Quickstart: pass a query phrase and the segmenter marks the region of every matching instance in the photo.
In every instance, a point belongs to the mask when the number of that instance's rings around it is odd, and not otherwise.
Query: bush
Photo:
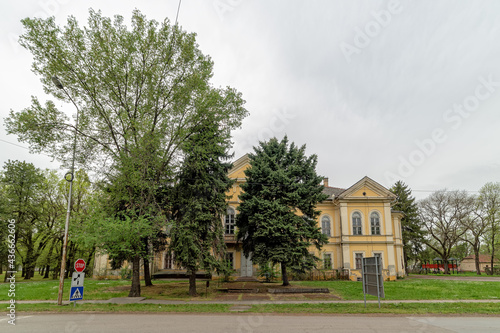
[[[278,276],[277,272],[272,264],[264,264],[266,265],[259,266],[259,270],[258,271],[259,277],[261,277],[265,278],[265,282],[271,282],[276,280]]]
[[[120,271],[120,275],[122,280],[127,280],[131,279],[132,275],[132,270],[127,268],[122,268]]]

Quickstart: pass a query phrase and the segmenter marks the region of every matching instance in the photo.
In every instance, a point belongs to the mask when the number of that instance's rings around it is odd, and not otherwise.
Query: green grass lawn
[[[475,299],[494,300],[500,298],[500,282],[469,281],[432,280],[416,279],[404,279],[391,282],[384,282],[385,300],[460,300]],[[84,300],[97,300],[128,296],[131,280],[98,280],[86,278],[85,281]],[[16,282],[16,300],[57,300],[59,280],[34,281],[24,282],[20,277]],[[188,281],[153,281],[154,287],[141,287],[142,296],[155,299],[186,300],[191,299],[188,294]],[[344,281],[293,281],[292,284],[308,287],[316,287],[329,288],[330,292],[345,300],[362,300],[363,298],[361,282]],[[205,292],[205,283],[200,281],[197,286],[200,297],[192,299],[205,300],[212,300],[219,294],[216,290],[216,282],[212,281],[208,290],[208,296]],[[11,300],[8,295],[9,284],[0,284],[0,300]],[[63,300],[67,300],[69,296],[70,280],[65,280]],[[370,301],[377,298],[372,296],[366,296]]]
[[[500,299],[500,282],[466,281],[405,279],[388,282],[384,282],[385,300],[452,300],[475,299]],[[325,287],[329,288],[331,292],[346,300],[363,300],[362,282],[344,281],[299,281],[294,283],[310,287]],[[376,297],[368,295],[366,299],[376,299]]]
[[[412,314],[416,315],[439,314],[490,314],[500,315],[500,308],[498,303],[411,303],[382,304],[380,309],[377,304],[367,304],[366,309],[364,304],[334,303],[321,303],[317,304],[269,304],[253,305],[249,312],[264,313],[306,313],[310,314],[315,313],[360,314],[368,313],[395,314]]]
[[[57,300],[59,287],[59,280],[44,280],[36,278],[28,281],[23,280],[20,276],[16,276],[15,300]],[[84,281],[84,300],[100,300],[118,297],[127,297],[130,289],[131,284],[131,280],[101,280],[86,278]],[[141,287],[141,295],[148,298],[157,299],[184,300],[190,299],[188,292],[188,281],[183,281],[174,280],[170,281],[153,281],[154,286],[145,288],[143,280]],[[216,283],[214,280],[208,289],[208,295],[205,294],[205,282],[197,282],[197,290],[200,296],[204,300],[211,300],[216,293]],[[5,283],[0,283],[0,301],[10,300],[9,293],[9,284]],[[71,283],[71,279],[66,279],[64,283],[63,300],[68,300]]]

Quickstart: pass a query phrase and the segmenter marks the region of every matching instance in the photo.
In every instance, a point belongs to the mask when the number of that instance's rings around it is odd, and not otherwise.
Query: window
[[[234,254],[233,252],[230,252],[226,253],[226,258],[225,256],[227,267],[228,267],[232,269],[234,268]]]
[[[331,226],[330,219],[327,215],[323,216],[321,220],[322,224],[321,226],[322,228],[322,233],[328,236],[329,238],[331,235]]]
[[[382,253],[373,253],[373,257],[377,257],[379,258],[379,262],[380,266],[384,267],[383,266],[382,259]]]
[[[353,234],[354,235],[362,235],[361,219],[361,215],[359,212],[355,212],[352,216]]]
[[[379,214],[375,212],[374,212],[370,215],[371,227],[371,234],[374,235],[379,235],[381,234],[380,229],[380,221]]]
[[[324,254],[323,257],[323,268],[326,269],[332,269],[332,255],[330,254]]]
[[[167,253],[164,258],[164,269],[172,269],[176,268],[173,266],[175,265],[174,258],[173,254],[169,253]]]
[[[233,235],[235,230],[235,212],[233,208],[228,208],[227,210],[227,214],[225,218],[225,234],[228,235]]]
[[[356,269],[362,269],[362,262],[363,254],[361,253],[355,253],[355,263]]]

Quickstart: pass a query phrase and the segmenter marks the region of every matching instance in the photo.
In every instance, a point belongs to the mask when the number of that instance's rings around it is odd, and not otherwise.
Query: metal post
[[[381,274],[379,276],[379,259],[381,259],[377,256],[375,256],[375,262],[377,286],[377,293],[379,309],[380,309],[381,305],[380,304],[380,286],[379,279],[381,276]],[[381,269],[380,272],[381,273]]]
[[[56,76],[52,76],[52,80],[57,88],[63,90],[68,97],[75,106],[77,110],[76,125],[75,123],[73,148],[72,163],[71,167],[70,172],[65,175],[65,179],[70,183],[68,196],[68,200],[66,216],[64,237],[61,264],[60,279],[59,283],[58,300],[58,305],[62,305],[62,300],[64,284],[64,277],[66,269],[67,246],[68,242],[69,221],[70,219],[71,211],[72,193],[74,173],[75,160],[77,137],[77,132],[79,111],[78,107],[74,101],[64,88],[62,84]],[[71,178],[67,179],[68,174]]]
[[[366,284],[365,278],[366,274],[365,273],[365,265],[364,258],[361,259],[362,271],[362,283],[363,287],[364,301],[364,305],[366,309],[366,293],[365,282]]]

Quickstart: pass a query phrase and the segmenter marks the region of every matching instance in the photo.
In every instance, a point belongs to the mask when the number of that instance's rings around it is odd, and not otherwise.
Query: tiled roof
[[[328,195],[330,200],[333,196],[337,196],[342,193],[345,189],[334,187],[324,187],[323,189],[323,193]]]

